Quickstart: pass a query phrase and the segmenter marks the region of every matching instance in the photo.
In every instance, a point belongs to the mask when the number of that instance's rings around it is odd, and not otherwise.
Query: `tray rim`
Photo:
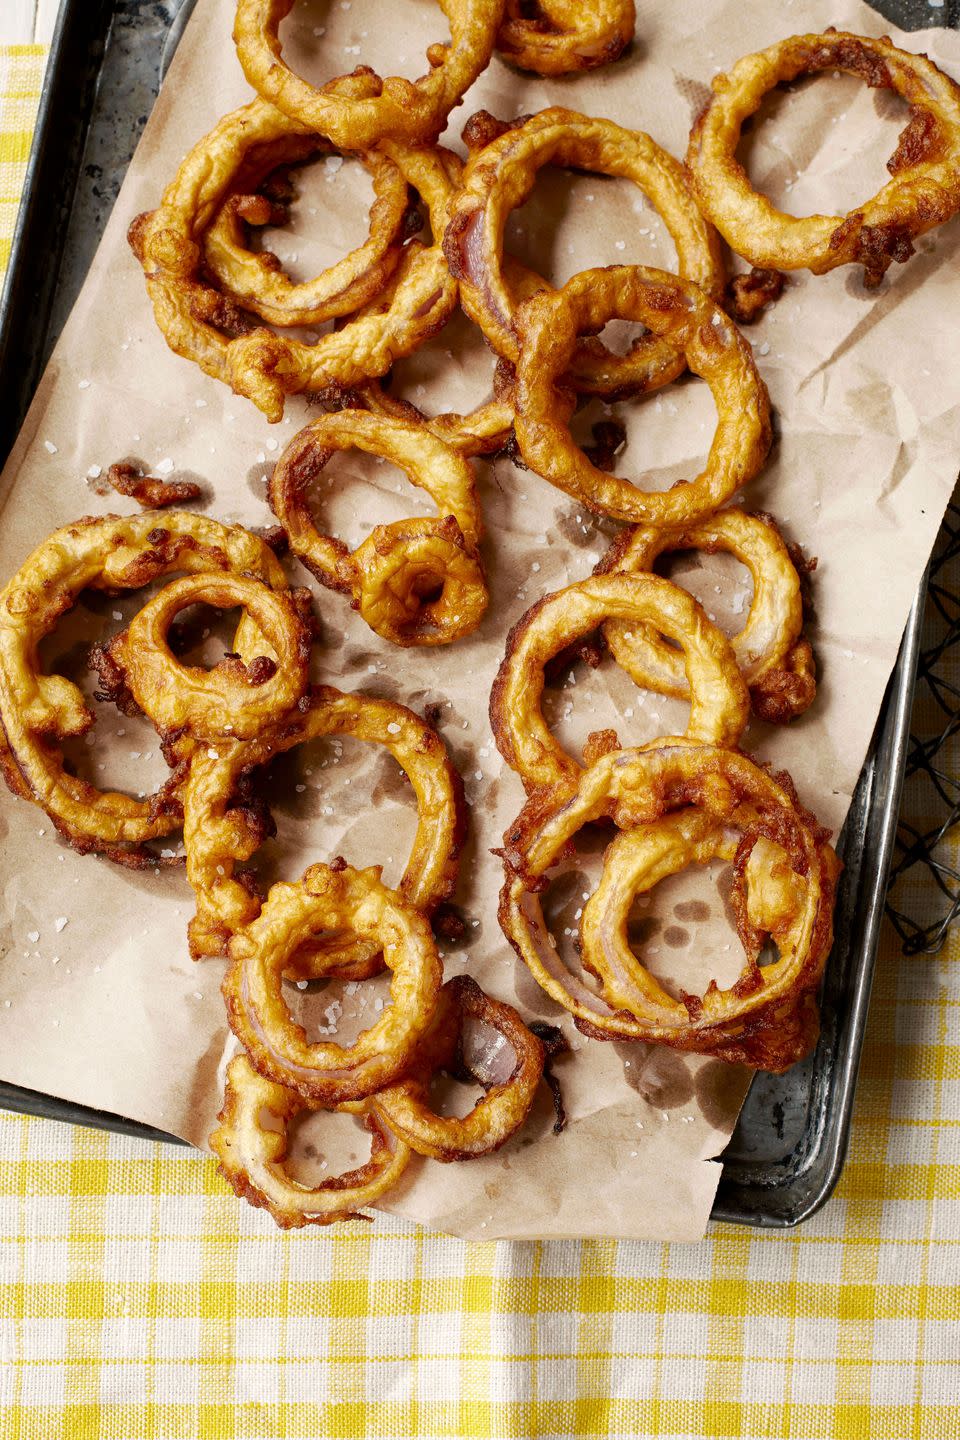
[[[888,747],[891,752],[890,795],[877,832],[877,863],[868,886],[860,874],[854,915],[858,938],[850,947],[856,962],[844,1022],[838,1031],[829,1112],[820,1133],[816,1154],[826,1157],[826,1167],[814,1189],[795,1209],[777,1213],[757,1209],[746,1213],[722,1195],[722,1176],[710,1218],[714,1221],[770,1229],[793,1228],[811,1218],[830,1199],[842,1172],[849,1144],[851,1120],[896,830],[903,782],[926,592],[926,574],[915,597],[878,719],[873,743],[857,785],[874,780],[877,760]],[[101,0],[93,7],[85,0],[63,0],[51,46],[6,274],[0,296],[0,370],[13,324],[14,298],[38,203],[36,191],[44,168],[50,161],[50,127],[65,84],[70,85],[70,43],[75,31],[89,32],[97,10],[105,17],[104,41],[115,13],[114,0]],[[0,1109],[187,1147],[188,1142],[141,1122],[0,1081]],[[83,137],[87,134],[89,115],[85,113],[80,126]],[[6,458],[0,434],[0,464]],[[185,0],[184,9],[193,9],[191,0]]]

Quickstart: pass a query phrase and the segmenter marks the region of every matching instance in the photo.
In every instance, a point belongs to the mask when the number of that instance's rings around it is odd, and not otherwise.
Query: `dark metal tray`
[[[158,88],[164,62],[192,0],[64,0],[51,54],[26,187],[0,308],[0,463],[10,449],[46,360],[84,278]],[[815,1054],[784,1076],[757,1075],[726,1153],[713,1219],[769,1227],[793,1226],[811,1216],[829,1196],[842,1170],[900,800],[926,586],[914,604],[867,761],[843,832],[841,850],[847,868],[838,901],[835,946],[824,983],[822,1036]],[[127,1120],[0,1082],[0,1106],[11,1110],[168,1141],[174,1138]],[[960,0],[936,10],[920,0],[884,0],[875,7],[903,26],[959,21]]]

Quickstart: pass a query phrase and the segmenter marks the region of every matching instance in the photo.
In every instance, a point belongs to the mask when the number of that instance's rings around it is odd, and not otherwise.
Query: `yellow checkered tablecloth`
[[[31,1119],[0,1115],[0,1436],[7,1440],[318,1440],[322,1437],[669,1437],[869,1437],[950,1440],[960,1427],[960,935],[935,959],[904,960],[888,930],[879,961],[849,1161],[837,1195],[816,1218],[792,1235],[718,1226],[697,1246],[602,1242],[471,1244],[415,1231],[398,1221],[283,1236],[265,1216],[238,1203],[199,1154]],[[6,262],[42,76],[42,51],[20,47],[0,51],[0,272]]]

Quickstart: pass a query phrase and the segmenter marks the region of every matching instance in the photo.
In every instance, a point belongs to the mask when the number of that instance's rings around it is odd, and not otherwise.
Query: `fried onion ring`
[[[393,1132],[417,1152],[443,1162],[473,1159],[497,1150],[522,1126],[531,1108],[544,1066],[544,1047],[512,1007],[489,996],[469,976],[454,977],[443,986],[433,1022],[406,1077],[377,1093],[367,1102],[372,1113],[380,1117]],[[430,1079],[440,1069],[459,1076],[461,1072],[487,1086],[487,1092],[464,1118],[438,1116],[430,1104]],[[464,1028],[470,1019],[495,1031],[503,1047],[513,1053],[510,1071],[495,1081],[472,1069],[464,1044]]]
[[[483,527],[469,463],[422,425],[348,409],[316,418],[292,440],[272,473],[268,490],[269,503],[288,535],[292,550],[323,585],[349,595],[368,626],[384,638],[402,646],[446,644],[470,634],[478,625],[489,600],[477,545]],[[381,457],[403,469],[412,483],[426,490],[439,506],[440,519],[412,519],[375,527],[353,554],[340,541],[321,533],[314,522],[304,493],[309,483],[319,475],[333,452],[354,449]]]
[[[258,1072],[317,1104],[330,1105],[364,1098],[396,1080],[408,1069],[419,1041],[428,1028],[442,981],[442,967],[427,918],[382,884],[377,866],[361,871],[318,864],[310,867],[298,884],[276,883],[271,889],[257,918],[228,942],[232,963],[222,984],[230,1024]],[[333,1042],[308,1043],[304,1029],[292,1019],[282,994],[282,977],[295,953],[319,931],[346,931],[382,949],[384,962],[391,971],[391,1003],[349,1048]]]
[[[197,912],[189,927],[191,953],[195,958],[224,954],[229,937],[252,922],[260,910],[260,900],[237,867],[249,861],[265,838],[262,811],[243,804],[237,793],[247,774],[296,746],[325,736],[348,736],[385,747],[404,770],[416,794],[420,821],[398,892],[405,902],[428,915],[452,893],[467,824],[462,782],[438,733],[411,711],[389,701],[347,694],[326,685],[313,688],[307,705],[251,742],[200,748],[194,756],[183,792],[184,842],[187,854],[187,876],[196,894]],[[370,964],[381,955],[379,943],[329,939],[311,941],[312,966],[325,974],[350,967],[355,976],[371,973]],[[300,973],[295,963],[286,973]]]
[[[222,127],[235,117],[227,117],[187,155],[157,210],[137,216],[130,228],[128,240],[142,267],[157,324],[171,349],[255,404],[274,424],[282,419],[286,395],[322,390],[332,384],[351,385],[386,373],[395,360],[409,353],[444,326],[457,302],[457,285],[448,272],[439,241],[428,247],[411,240],[388,287],[389,304],[365,309],[338,329],[321,335],[312,345],[260,326],[251,329],[248,317],[237,303],[211,286],[204,275],[201,243],[208,220],[228,196],[233,169],[220,163]],[[382,150],[427,203],[434,236],[442,236],[459,163],[448,151],[412,149],[385,141]]]
[[[459,278],[461,305],[499,355],[517,364],[520,346],[516,315],[522,297],[515,292],[514,273],[503,265],[504,230],[510,213],[528,200],[539,169],[551,163],[631,179],[660,213],[677,248],[680,274],[699,285],[717,301],[722,297],[725,280],[718,235],[702,216],[691,195],[684,167],[643,132],[628,131],[608,120],[593,119],[556,106],[508,127],[499,137],[471,155],[464,173],[462,189],[453,204],[443,245],[452,274]],[[596,338],[579,341],[557,375],[567,370],[578,391],[609,397],[642,392],[667,384],[686,369],[681,346],[657,332],[640,337],[626,356],[615,355]],[[540,280],[539,289],[552,295],[552,289]]]
[[[556,76],[594,69],[618,59],[633,38],[636,23],[635,0],[595,0],[591,6],[584,6],[581,0],[536,0],[532,6],[525,0],[507,0],[506,17],[497,34],[496,47],[503,58],[519,68],[545,76]]]
[[[398,77],[380,78],[365,66],[353,73],[370,78],[370,93],[362,97],[346,97],[331,84],[318,89],[293,73],[283,60],[278,26],[293,8],[294,0],[238,0],[234,31],[238,57],[247,80],[259,94],[289,116],[346,148],[369,148],[386,138],[421,144],[433,142],[445,127],[448,115],[489,62],[506,0],[438,0],[449,24],[451,41],[431,45],[427,52],[430,71],[414,82]]]
[[[163,738],[185,730],[194,740],[210,741],[228,737],[250,740],[268,726],[275,725],[306,693],[313,628],[309,620],[310,592],[276,591],[251,576],[230,574],[184,576],[163,588],[104,649],[119,672],[124,687],[139,710],[148,716]],[[211,668],[185,665],[171,653],[167,634],[180,612],[197,603],[223,610],[240,607],[265,641],[267,652],[245,660],[235,653],[227,656]]]
[[[825,33],[793,36],[738,61],[728,73],[713,77],[713,95],[693,125],[687,159],[700,205],[735,251],[755,266],[780,270],[808,269],[818,275],[845,264],[862,264],[866,286],[878,286],[891,262],[904,263],[914,252],[913,239],[947,220],[960,209],[960,87],[925,56],[898,50],[887,37],[872,38],[829,29]],[[892,89],[910,105],[910,120],[887,167],[893,178],[871,199],[847,215],[795,217],[777,210],[767,198],[755,191],[735,154],[744,121],[757,112],[764,98],[775,86],[822,70],[841,70],[863,79],[870,87]]]
[[[722,746],[736,746],[749,716],[749,697],[729,642],[689,593],[656,575],[612,574],[583,580],[542,599],[527,611],[507,637],[505,657],[490,693],[490,724],[501,755],[521,777],[528,792],[565,783],[576,784],[582,768],[571,756],[565,754],[546,726],[541,709],[545,664],[573,641],[589,634],[602,623],[616,618],[634,624],[644,620],[681,647],[691,698],[688,738]]]
[[[766,721],[784,724],[810,707],[816,695],[815,667],[810,643],[801,637],[804,615],[801,580],[790,552],[771,516],[730,508],[688,528],[642,529],[623,532],[595,572],[652,573],[657,558],[664,553],[692,549],[711,554],[721,551],[731,554],[749,569],[755,587],[745,626],[730,640],[741,672],[749,687],[753,712]],[[678,698],[686,698],[690,692],[680,654],[662,639],[655,627],[610,620],[604,626],[604,637],[616,660],[641,687]]]
[[[93,849],[135,869],[161,863],[144,845],[168,835],[180,825],[182,773],[176,771],[157,795],[141,801],[120,793],[102,791],[66,770],[58,741],[85,734],[95,721],[78,687],[62,675],[39,673],[38,646],[87,587],[112,593],[142,588],[165,574],[208,572],[255,575],[276,591],[286,589],[287,580],[277,558],[262,540],[245,530],[187,512],[166,512],[162,518],[150,513],[82,519],[53,533],[31,554],[0,595],[0,721],[3,731],[0,764],[12,793],[40,805],[66,840],[83,854]],[[263,640],[244,616],[233,644],[241,658],[263,653]]]
[[[220,1160],[219,1171],[238,1195],[256,1207],[267,1209],[280,1228],[286,1229],[365,1217],[355,1212],[376,1200],[393,1186],[408,1165],[412,1150],[394,1135],[377,1116],[368,1116],[365,1123],[372,1137],[370,1161],[356,1170],[323,1180],[315,1189],[302,1186],[288,1176],[283,1163],[287,1153],[287,1125],[307,1107],[299,1095],[259,1075],[245,1055],[238,1055],[230,1062],[218,1129],[210,1137],[210,1146]],[[260,1119],[264,1110],[282,1124],[281,1130],[266,1127]]]
[[[771,434],[768,393],[754,363],[750,346],[727,315],[697,286],[655,268],[619,266],[581,272],[558,291],[535,296],[520,308],[517,323],[522,345],[517,372],[515,434],[524,462],[539,475],[594,510],[630,522],[658,526],[689,524],[707,516],[758,473],[770,448]],[[557,406],[558,388],[574,354],[577,333],[599,331],[611,317],[639,321],[684,354],[689,368],[709,384],[718,412],[718,424],[705,469],[694,481],[678,481],[669,491],[645,491],[630,482],[597,469],[574,442]]]
[[[775,779],[738,751],[671,741],[602,756],[583,774],[576,790],[537,793],[505,836],[506,879],[499,912],[503,932],[545,991],[574,1015],[577,1027],[595,1039],[646,1040],[780,1072],[810,1052],[819,1029],[815,994],[832,941],[834,891],[839,865],[822,829],[798,804],[787,776]],[[639,962],[626,956],[625,914],[632,894],[710,854],[730,855],[735,854],[735,900],[747,961],[738,982],[724,991],[711,984],[704,997],[686,996],[676,1003],[651,978],[639,985]],[[609,1001],[567,970],[550,940],[537,894],[568,843],[585,823],[609,817],[628,834],[609,848],[605,862],[606,882],[585,919],[583,935],[588,960],[595,970],[606,968],[618,977],[617,1001]],[[758,964],[762,928],[769,929],[779,948],[779,960],[765,967]],[[762,863],[750,862],[757,847]]]
[[[286,206],[257,191],[279,165],[311,157],[316,151],[330,152],[331,146],[291,123],[263,101],[255,101],[221,122],[225,145],[230,139],[230,121],[240,133],[234,156],[243,159],[232,179],[233,191],[220,207],[203,238],[205,264],[225,292],[246,310],[277,326],[313,325],[354,313],[380,292],[400,262],[410,211],[409,186],[396,165],[382,153],[367,150],[356,157],[372,179],[374,199],[369,212],[370,232],[366,241],[313,279],[300,283],[293,282],[284,272],[275,253],[250,250],[246,226],[280,225],[288,219]],[[258,128],[267,133],[263,140],[253,140]]]

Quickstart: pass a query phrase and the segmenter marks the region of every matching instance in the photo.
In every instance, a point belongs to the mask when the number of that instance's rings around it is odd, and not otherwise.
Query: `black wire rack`
[[[954,853],[955,829],[960,820],[960,632],[960,489],[947,510],[930,565],[926,607],[896,852],[890,879],[887,914],[902,942],[904,955],[933,954],[940,950],[952,923],[960,916],[960,873]]]

